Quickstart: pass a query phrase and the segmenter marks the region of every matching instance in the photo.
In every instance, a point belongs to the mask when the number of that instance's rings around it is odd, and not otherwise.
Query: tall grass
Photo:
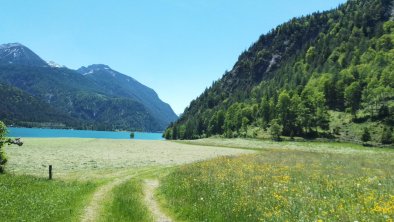
[[[29,176],[17,176],[4,174],[6,175],[0,175],[0,221],[78,221],[84,205],[96,187],[96,185],[92,183],[64,182],[60,181],[49,181],[46,179],[37,178]]]
[[[101,218],[101,221],[108,221],[119,222],[126,221],[130,222],[153,221],[153,219],[143,201],[143,191],[142,182],[138,180],[131,180],[121,185],[116,187],[112,192],[113,198],[105,204],[103,218]]]
[[[187,221],[391,221],[394,217],[394,161],[392,153],[361,154],[357,153],[347,154],[322,153],[288,150],[270,150],[258,154],[235,157],[223,157],[208,161],[182,166],[163,179],[160,194],[165,200],[165,205],[174,213],[176,218]]]

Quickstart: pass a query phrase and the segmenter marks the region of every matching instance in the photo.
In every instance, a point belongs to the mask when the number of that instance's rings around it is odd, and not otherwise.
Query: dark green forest
[[[161,101],[154,91],[131,78],[117,72],[113,77],[111,73],[94,72],[88,75],[84,75],[76,71],[65,68],[44,67],[16,64],[0,65],[0,119],[8,125],[30,127],[69,128],[79,129],[110,130],[155,131],[163,131],[170,122],[177,118],[169,105]],[[116,72],[112,69],[107,72]]]
[[[275,139],[283,137],[324,138],[357,141],[367,142],[371,140],[377,143],[389,144],[393,142],[394,110],[394,25],[391,0],[351,0],[335,9],[293,19],[262,35],[249,49],[242,53],[231,71],[226,71],[222,78],[215,82],[191,103],[179,120],[169,126],[163,135],[168,139],[196,139],[218,135],[226,137],[263,137],[267,135]],[[371,135],[362,138],[363,132]]]

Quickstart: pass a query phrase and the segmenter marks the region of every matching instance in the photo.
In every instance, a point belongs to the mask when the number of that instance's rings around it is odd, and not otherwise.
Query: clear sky
[[[169,103],[177,114],[183,112],[184,108],[215,80],[219,79],[226,70],[230,70],[241,52],[248,48],[261,35],[292,18],[318,11],[334,8],[346,0],[175,0],[30,0],[1,0],[0,27],[0,43],[18,42],[24,44],[46,60],[52,60],[73,69],[88,65],[101,63],[130,76],[155,90],[163,101]]]

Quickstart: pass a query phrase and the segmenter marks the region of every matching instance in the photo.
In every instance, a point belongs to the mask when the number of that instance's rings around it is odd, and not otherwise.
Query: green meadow
[[[5,175],[0,175],[0,190],[2,194],[2,203],[0,217],[10,221],[158,221],[161,213],[175,221],[377,221],[391,221],[394,217],[394,150],[389,148],[373,148],[347,143],[301,142],[274,142],[266,140],[209,138],[205,139],[179,142],[90,139],[24,139],[25,144],[21,147],[7,146],[6,149],[9,159]],[[158,188],[151,188],[151,201],[147,200],[147,181],[155,181],[159,183]],[[48,180],[48,164],[53,166],[53,180]]]
[[[166,174],[171,169],[180,165],[227,155],[238,155],[244,153],[252,153],[253,151],[238,149],[224,149],[220,147],[204,147],[196,145],[188,145],[164,141],[111,140],[103,139],[48,139],[26,138],[22,147],[12,146],[6,146],[8,161],[6,168],[6,174],[0,176],[0,190],[2,202],[0,213],[0,218],[5,218],[5,221],[151,221],[153,217],[146,206],[142,198],[143,182],[145,178],[157,178]],[[53,165],[53,180],[48,180],[48,165]]]
[[[223,157],[179,167],[163,179],[160,194],[167,208],[173,213],[173,217],[181,221],[391,221],[394,217],[394,153],[390,150],[372,152],[351,148],[339,148],[334,146],[332,150],[317,146],[312,150],[304,151],[310,149],[307,143],[305,147],[300,146],[298,151],[294,145],[289,148],[276,149],[264,149],[257,154],[242,155],[237,157]]]

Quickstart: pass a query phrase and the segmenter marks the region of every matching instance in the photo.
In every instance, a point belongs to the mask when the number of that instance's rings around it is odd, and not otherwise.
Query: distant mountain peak
[[[6,48],[17,47],[25,47],[25,46],[19,43],[5,43],[7,44],[2,44],[0,45],[0,49]]]
[[[8,44],[4,44],[0,45],[0,64],[14,64],[30,66],[35,66],[46,67],[49,65],[31,50],[25,46],[19,43],[6,43]]]
[[[47,62],[48,66],[55,68],[66,68],[66,66],[62,65],[59,64],[53,61],[49,61]]]
[[[77,71],[83,75],[87,75],[92,74],[98,72],[103,72],[101,71],[109,72],[114,75],[115,71],[111,69],[108,65],[102,64],[93,64],[88,66],[87,67],[83,66],[77,70]]]

